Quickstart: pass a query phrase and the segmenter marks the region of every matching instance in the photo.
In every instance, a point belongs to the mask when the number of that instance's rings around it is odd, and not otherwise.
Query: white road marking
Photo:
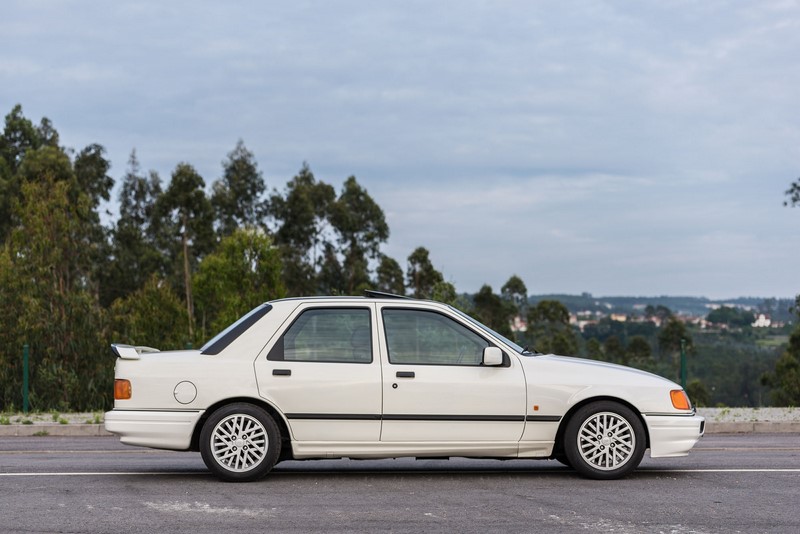
[[[53,473],[0,473],[0,477],[96,477],[119,476],[172,476],[195,475],[210,475],[209,471],[188,471],[184,472],[170,471],[144,473],[140,471],[108,471],[102,472]]]
[[[209,471],[187,471],[185,472],[42,472],[26,473],[22,472],[6,473],[0,473],[0,477],[40,477],[47,476],[51,477],[70,476],[176,476],[199,475],[212,476]],[[800,473],[800,468],[719,468],[697,469],[654,469],[642,468],[632,474],[653,473]],[[526,473],[535,474],[555,474],[560,475],[575,473],[567,470],[547,471],[538,471],[534,470],[526,471],[515,470],[507,473],[512,474]],[[357,473],[362,474],[366,471],[350,471],[346,470],[336,471],[325,470],[318,473],[323,474],[348,474]],[[282,475],[288,475],[300,473],[313,473],[317,471],[274,471],[271,476]],[[459,473],[459,470],[438,471],[424,471],[429,474],[443,473],[448,474]],[[491,473],[498,471],[470,471],[462,471],[466,474]],[[370,470],[365,473],[380,475],[385,472],[378,470]],[[403,474],[403,471],[391,470],[384,473],[391,474]],[[419,473],[423,471],[415,470],[407,473]]]

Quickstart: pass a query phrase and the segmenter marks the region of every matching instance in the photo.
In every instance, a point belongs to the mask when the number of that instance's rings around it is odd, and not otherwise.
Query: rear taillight
[[[125,379],[115,379],[114,386],[114,400],[127,400],[131,398],[132,394],[132,390],[130,381]]]

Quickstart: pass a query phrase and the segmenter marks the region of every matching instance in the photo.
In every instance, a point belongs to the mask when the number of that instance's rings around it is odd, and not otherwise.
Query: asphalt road
[[[399,460],[373,461],[334,460],[280,463],[264,481],[247,484],[225,484],[207,474],[199,454],[148,450],[121,445],[116,438],[0,438],[0,532],[175,532],[210,533],[342,531],[451,532],[611,532],[619,533],[800,532],[800,435],[794,434],[707,435],[687,458],[645,460],[637,472],[625,480],[608,482],[583,480],[555,461]]]

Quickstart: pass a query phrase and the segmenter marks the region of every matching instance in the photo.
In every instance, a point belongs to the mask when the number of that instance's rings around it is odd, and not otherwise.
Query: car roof
[[[438,304],[443,304],[437,301],[425,299],[418,299],[407,296],[378,291],[366,290],[364,296],[347,295],[337,296],[315,296],[293,297],[288,297],[271,301],[270,303],[290,301],[301,301],[305,302],[312,301],[357,301],[362,302],[366,300],[373,301],[393,301],[400,300]]]

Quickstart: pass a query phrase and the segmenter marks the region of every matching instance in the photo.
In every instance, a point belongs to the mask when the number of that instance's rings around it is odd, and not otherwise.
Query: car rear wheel
[[[215,411],[204,424],[200,437],[200,449],[202,457],[208,469],[219,478],[226,481],[248,482],[260,479],[270,471],[279,457],[281,442],[278,428],[271,416],[260,407],[245,403],[235,403],[223,407]]]
[[[568,422],[564,435],[564,451],[571,466],[580,474],[589,478],[606,480],[620,478],[628,474],[638,466],[643,457],[646,444],[645,430],[643,424],[633,411],[619,403],[608,401],[599,401],[584,406],[578,410]]]

